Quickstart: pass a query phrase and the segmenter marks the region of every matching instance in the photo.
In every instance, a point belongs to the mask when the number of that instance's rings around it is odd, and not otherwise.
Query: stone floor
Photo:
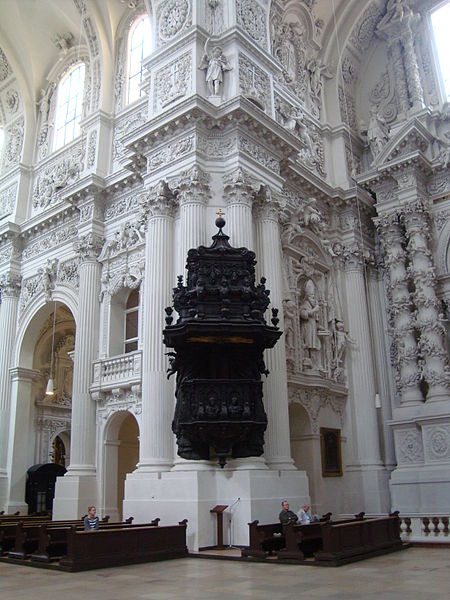
[[[450,596],[450,548],[414,548],[336,568],[252,563],[191,558],[75,573],[68,573],[0,563],[0,600],[70,600],[74,599],[99,600],[175,600],[229,600],[250,598],[283,600],[287,599],[304,600],[330,599],[337,600],[367,599],[380,600],[447,600]]]

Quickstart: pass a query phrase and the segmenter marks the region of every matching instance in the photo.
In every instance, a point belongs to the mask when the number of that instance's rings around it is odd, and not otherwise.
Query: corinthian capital
[[[74,244],[74,251],[79,255],[80,260],[97,259],[101,252],[105,240],[101,237],[92,233],[91,233],[79,238]]]
[[[172,217],[176,207],[175,194],[166,181],[162,180],[157,184],[149,189],[147,196],[143,200],[141,204],[141,208],[145,222],[154,217]]]
[[[263,184],[260,188],[254,195],[254,209],[256,217],[260,219],[278,221],[280,220],[281,212],[285,206],[286,202],[285,198],[280,194],[275,193],[267,186]]]
[[[186,171],[182,172],[181,176],[172,182],[171,183],[174,192],[177,196],[180,205],[191,203],[199,203],[206,204],[210,195],[210,188],[209,184],[210,176],[196,165],[195,164],[192,168]]]
[[[255,179],[253,178],[240,167],[232,172],[223,176],[224,188],[224,197],[225,201],[228,205],[233,204],[244,204],[251,207],[254,195],[258,192],[258,185]]]
[[[2,297],[17,297],[20,295],[21,285],[21,276],[14,273],[8,272],[0,275],[0,293]]]

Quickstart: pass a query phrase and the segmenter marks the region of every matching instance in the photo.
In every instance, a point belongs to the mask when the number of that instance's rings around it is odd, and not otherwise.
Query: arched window
[[[142,63],[144,58],[150,53],[151,47],[151,35],[150,20],[148,16],[143,16],[138,19],[130,31],[129,38],[128,61],[128,69],[127,102],[128,104],[138,99],[142,94],[140,87],[143,77],[143,68]]]
[[[56,101],[55,126],[53,149],[57,150],[77,137],[80,133],[80,122],[82,114],[84,84],[85,76],[85,63],[79,63],[72,68],[63,78],[58,85]]]
[[[124,353],[132,352],[138,349],[138,322],[139,300],[139,289],[134,289],[129,295],[126,303],[124,324],[125,328],[124,335]]]
[[[435,45],[438,59],[438,64],[443,84],[445,101],[450,101],[450,38],[449,34],[450,22],[450,2],[447,1],[434,10],[431,14],[431,21],[434,34]]]

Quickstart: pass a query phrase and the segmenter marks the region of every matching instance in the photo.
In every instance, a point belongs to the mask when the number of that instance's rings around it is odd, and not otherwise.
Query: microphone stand
[[[237,548],[232,544],[234,535],[233,537],[232,535],[233,531],[232,516],[232,510],[237,503],[241,501],[239,496],[229,507],[229,542],[228,549],[232,549]]]

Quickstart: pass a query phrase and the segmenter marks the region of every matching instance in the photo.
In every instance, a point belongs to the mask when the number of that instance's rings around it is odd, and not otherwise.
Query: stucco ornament
[[[166,41],[171,39],[180,32],[190,23],[190,4],[189,0],[170,0],[162,5],[163,7],[159,17],[159,35],[162,41]]]

